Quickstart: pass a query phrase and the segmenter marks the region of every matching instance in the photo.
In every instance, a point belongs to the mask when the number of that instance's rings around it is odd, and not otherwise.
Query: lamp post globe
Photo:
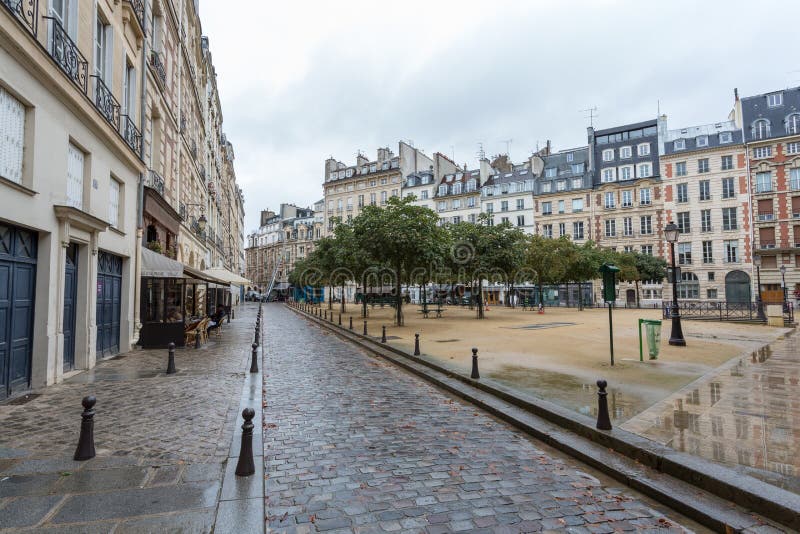
[[[673,290],[671,310],[670,314],[672,323],[669,344],[675,346],[686,346],[686,342],[683,335],[680,319],[680,314],[678,304],[678,294],[677,290],[678,284],[678,279],[676,270],[675,251],[675,243],[678,239],[680,233],[677,226],[671,221],[664,227],[664,234],[666,239],[670,244]]]

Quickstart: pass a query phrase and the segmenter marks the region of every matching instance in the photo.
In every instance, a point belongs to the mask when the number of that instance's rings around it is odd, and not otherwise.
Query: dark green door
[[[98,358],[108,357],[119,353],[122,268],[123,258],[100,250],[98,255],[97,296],[96,310],[97,332],[97,341],[96,346]]]
[[[76,244],[70,244],[66,253],[65,282],[63,314],[64,356],[63,367],[64,373],[73,370],[75,366],[75,339],[78,263],[78,248]]]
[[[0,400],[17,391],[30,388],[32,344],[37,246],[37,234],[33,232],[0,223]]]
[[[750,277],[746,272],[736,270],[728,273],[725,280],[726,296],[726,302],[729,304],[745,304],[751,302],[751,296]]]

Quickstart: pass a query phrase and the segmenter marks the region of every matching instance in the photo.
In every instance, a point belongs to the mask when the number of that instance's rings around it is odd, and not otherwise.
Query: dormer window
[[[602,155],[602,160],[605,162],[609,162],[614,160],[614,150],[612,149],[606,149],[608,150],[603,150]]]
[[[626,159],[631,158],[632,152],[632,150],[630,146],[625,146],[620,148],[620,158],[622,159]]]
[[[678,139],[674,141],[673,145],[673,149],[676,150],[683,150],[686,148],[684,139]]]
[[[407,180],[406,185],[408,187],[414,187],[415,185],[415,181],[413,177],[409,177]]]
[[[638,145],[638,155],[641,156],[646,156],[650,155],[650,143],[642,143]]]
[[[566,161],[568,162],[572,162],[574,159],[574,154],[572,153],[568,153],[566,156]]]
[[[377,164],[371,164],[369,169],[371,173],[372,172],[376,172],[377,170]]]
[[[696,139],[696,146],[699,147],[707,147],[708,145],[708,136],[704,135],[705,136],[698,136]]]
[[[558,168],[553,167],[545,169],[545,177],[549,178],[553,178],[557,176],[557,169]]]
[[[722,144],[731,143],[732,141],[732,133],[730,132],[721,132],[719,135],[719,143]]]
[[[752,128],[752,137],[755,139],[765,139],[769,137],[771,129],[769,121],[765,119],[759,119],[753,123]]]
[[[446,184],[442,184],[439,186],[438,193],[441,196],[443,196],[447,194],[447,186]]]
[[[766,96],[767,102],[768,107],[777,107],[783,105],[783,95],[782,91],[777,93],[773,93]]]
[[[470,192],[475,191],[476,187],[476,180],[474,179],[470,179],[467,183],[466,188],[467,192]]]
[[[346,177],[349,178],[353,176],[353,172],[354,172],[352,168],[350,168],[346,170]]]
[[[462,185],[459,181],[459,183],[455,183],[453,186],[453,193],[454,195],[461,194],[462,190]]]
[[[788,116],[786,120],[786,130],[788,134],[796,134],[800,133],[800,113],[795,113]]]

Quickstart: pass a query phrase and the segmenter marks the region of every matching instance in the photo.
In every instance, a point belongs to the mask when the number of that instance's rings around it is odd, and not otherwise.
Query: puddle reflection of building
[[[609,414],[612,420],[625,421],[639,413],[641,407],[637,405],[637,401],[618,390],[609,388],[608,392]],[[598,412],[597,399],[597,386],[594,384],[582,384],[581,389],[581,396],[585,403],[579,411],[585,415],[590,415],[595,418]]]

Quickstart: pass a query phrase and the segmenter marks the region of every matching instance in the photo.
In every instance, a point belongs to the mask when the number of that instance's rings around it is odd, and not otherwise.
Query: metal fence
[[[794,307],[792,303],[770,302],[756,303],[750,302],[738,303],[695,301],[681,300],[678,305],[681,318],[699,320],[738,321],[766,322],[766,310],[768,305],[776,305],[783,306],[784,323],[789,325],[794,323]],[[669,319],[671,303],[665,301],[662,305],[663,318]]]

